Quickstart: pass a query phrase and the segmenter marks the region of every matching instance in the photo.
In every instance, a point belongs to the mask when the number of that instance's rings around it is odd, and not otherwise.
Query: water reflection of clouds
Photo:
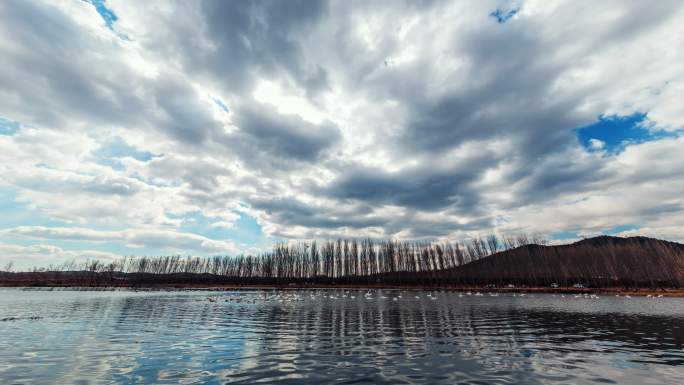
[[[321,382],[332,378],[391,383],[424,381],[438,382],[506,380],[531,383],[549,381],[577,382],[642,376],[650,372],[660,379],[678,375],[684,362],[684,336],[680,313],[668,302],[651,314],[624,312],[624,304],[615,301],[617,312],[609,313],[610,301],[574,312],[579,301],[564,307],[548,295],[526,302],[510,298],[461,298],[454,294],[439,294],[439,300],[415,299],[406,293],[400,302],[378,297],[366,301],[359,292],[356,300],[303,296],[304,301],[267,301],[256,293],[221,293],[217,302],[208,302],[204,293],[112,293],[108,294],[20,293],[15,300],[4,299],[0,315],[22,312],[44,315],[44,319],[1,325],[0,343],[10,350],[0,354],[0,378],[3,382],[31,375],[59,382],[76,382],[82,379],[97,383],[111,381],[118,383],[180,383],[196,381],[207,383],[270,381]]]
[[[609,348],[615,342],[629,352],[628,362],[634,364],[634,358],[647,353],[649,345],[644,343],[643,335],[658,335],[673,320],[657,316],[648,317],[606,313],[602,311],[579,313],[551,311],[534,305],[531,309],[493,305],[454,306],[448,303],[433,303],[426,307],[424,302],[401,306],[386,302],[369,304],[365,303],[330,302],[318,309],[308,306],[283,321],[282,313],[266,322],[273,325],[286,325],[284,332],[289,334],[294,344],[300,343],[299,347],[289,347],[294,350],[305,351],[312,335],[317,337],[313,350],[344,359],[344,355],[355,354],[361,359],[372,359],[380,368],[393,364],[384,358],[392,356],[395,363],[428,357],[434,362],[441,355],[464,360],[472,360],[486,368],[506,369],[512,371],[536,371],[557,379],[567,379],[567,369],[586,370],[587,356],[597,352],[615,354],[616,358],[621,356],[620,350]],[[664,345],[664,340],[657,338],[650,348],[655,352]],[[265,350],[275,345],[269,338],[260,340]],[[317,317],[302,317],[302,313],[317,312]],[[625,365],[610,366],[611,362],[603,362],[610,367],[625,369]],[[618,333],[609,332],[610,328],[619,330],[621,326],[626,329]],[[358,348],[349,345],[350,340],[358,342]],[[684,347],[681,338],[674,345]],[[323,322],[307,322],[308,318]],[[281,330],[272,330],[274,336]],[[555,365],[558,370],[548,370]],[[603,378],[597,373],[595,378]]]

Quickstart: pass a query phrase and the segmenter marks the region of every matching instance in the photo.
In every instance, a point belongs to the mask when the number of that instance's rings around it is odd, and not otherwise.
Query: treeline
[[[594,286],[681,286],[684,282],[684,245],[647,238],[628,238],[600,237],[563,246],[546,246],[547,242],[542,237],[525,235],[501,237],[491,235],[466,242],[415,242],[363,240],[344,240],[276,245],[271,252],[259,255],[221,256],[205,258],[173,256],[157,257],[128,257],[108,263],[93,260],[81,264],[73,262],[22,273],[0,275],[0,281],[19,280],[59,283],[68,281],[74,284],[91,285],[182,284],[283,284],[438,285],[512,285],[545,286],[554,283],[569,285],[577,283]]]
[[[127,257],[107,263],[95,260],[78,263],[72,261],[43,268],[34,268],[30,273],[40,273],[59,281],[61,272],[82,272],[81,279],[86,284],[92,284],[95,280],[118,282],[190,283],[197,281],[216,283],[256,283],[273,284],[296,283],[356,283],[431,284],[438,278],[445,278],[441,272],[476,261],[494,253],[530,244],[547,244],[546,240],[538,235],[532,236],[522,235],[499,237],[495,235],[475,238],[466,243],[450,242],[445,243],[373,240],[341,240],[318,242],[283,243],[275,245],[272,251],[258,255],[218,256],[205,258],[173,256],[151,257]],[[70,274],[69,279],[76,279],[76,275]]]

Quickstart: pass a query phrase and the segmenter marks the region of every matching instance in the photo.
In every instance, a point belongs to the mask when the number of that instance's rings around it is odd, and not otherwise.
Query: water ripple
[[[684,301],[678,299],[608,298],[589,300],[543,295],[526,296],[468,297],[446,292],[354,291],[335,290],[323,291],[145,292],[121,291],[36,291],[0,290],[0,383],[98,383],[213,384],[236,383],[350,384],[481,383],[683,383],[684,374]]]

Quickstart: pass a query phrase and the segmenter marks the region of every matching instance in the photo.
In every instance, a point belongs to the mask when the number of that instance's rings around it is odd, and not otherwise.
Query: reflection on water
[[[444,292],[356,291],[254,291],[226,292],[38,291],[0,290],[0,383],[155,383],[193,383],[204,384],[272,382],[295,383],[497,383],[684,383],[684,299],[613,298],[592,299],[541,295],[520,297],[504,296],[470,296]]]

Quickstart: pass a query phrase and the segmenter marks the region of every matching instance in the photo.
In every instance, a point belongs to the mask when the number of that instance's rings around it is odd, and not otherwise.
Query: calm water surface
[[[88,384],[181,383],[185,384],[266,383],[320,384],[325,383],[430,383],[589,383],[684,384],[684,299],[664,298],[655,299],[602,297],[598,299],[539,295],[489,297],[442,292],[384,291],[286,291],[165,292],[101,291],[30,291],[12,289],[0,291],[0,384]]]

